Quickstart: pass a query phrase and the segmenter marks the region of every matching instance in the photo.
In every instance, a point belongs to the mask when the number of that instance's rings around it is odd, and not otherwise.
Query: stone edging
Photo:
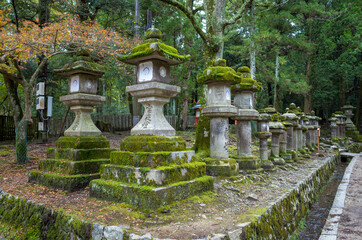
[[[0,221],[11,225],[17,228],[28,228],[28,232],[40,238],[53,239],[69,239],[120,240],[124,239],[135,240],[158,240],[149,234],[140,236],[127,232],[119,226],[105,226],[95,223],[91,223],[68,216],[61,212],[54,211],[36,202],[20,198],[4,192],[0,188]],[[256,221],[240,224],[241,228],[237,229],[226,234],[214,234],[211,239],[217,240],[256,239],[288,239],[298,227],[299,223],[307,214],[310,207],[317,197],[321,189],[327,182],[335,169],[339,156],[333,155],[327,158],[322,166],[317,170],[311,173],[310,176],[300,183],[290,192],[278,198]]]
[[[328,240],[337,239],[338,227],[340,218],[343,212],[345,200],[347,192],[347,189],[350,181],[350,177],[357,159],[360,156],[356,155],[349,164],[346,169],[342,180],[339,186],[332,206],[329,213],[328,217],[324,226],[321,234],[319,240]]]

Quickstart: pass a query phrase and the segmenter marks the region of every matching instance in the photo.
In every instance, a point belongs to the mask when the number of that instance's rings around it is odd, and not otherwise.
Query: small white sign
[[[231,100],[230,90],[228,87],[226,90],[226,98],[227,100]]]
[[[80,76],[76,75],[72,77],[70,87],[70,91],[71,93],[76,92],[80,91],[79,90],[79,77]]]
[[[138,77],[138,81],[140,82],[144,82],[152,80],[153,74],[153,65],[151,61],[142,63],[139,64]]]
[[[164,78],[165,76],[166,78],[166,72],[167,74],[166,68],[163,66],[161,66],[159,72],[160,72],[160,76]]]

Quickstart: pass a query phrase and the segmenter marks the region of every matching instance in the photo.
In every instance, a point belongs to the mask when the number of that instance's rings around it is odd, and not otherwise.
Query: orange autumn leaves
[[[33,22],[27,21],[22,21],[18,32],[15,25],[11,23],[5,11],[0,10],[0,55],[10,51],[11,57],[21,61],[26,61],[32,59],[38,54],[43,54],[48,56],[57,52],[65,52],[80,47],[85,47],[89,49],[100,59],[117,54],[122,54],[130,50],[133,46],[134,42],[122,37],[121,34],[109,29],[104,29],[101,25],[96,22],[86,21],[81,22],[76,17],[69,15],[63,16],[62,20],[52,23],[46,25],[41,28]],[[1,66],[2,68],[7,66]]]

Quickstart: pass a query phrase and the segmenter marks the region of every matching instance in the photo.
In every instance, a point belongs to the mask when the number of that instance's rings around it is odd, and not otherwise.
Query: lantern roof
[[[251,78],[250,70],[249,67],[245,66],[241,66],[243,67],[239,67],[237,71],[237,75],[240,77],[240,81],[236,84],[231,87],[233,92],[237,92],[245,90],[256,92],[260,91],[262,84]]]
[[[198,82],[203,84],[213,82],[223,82],[231,84],[234,84],[240,81],[240,79],[236,73],[235,70],[230,67],[226,66],[226,60],[224,59],[216,59],[212,61],[212,66],[211,66],[204,70],[202,74],[198,77]]]
[[[60,75],[67,76],[73,75],[79,73],[84,73],[95,76],[100,77],[104,74],[104,67],[101,65],[96,63],[91,59],[89,50],[84,48],[80,48],[76,50],[76,60],[70,63],[66,64],[63,68],[52,71],[56,74]]]
[[[139,45],[132,49],[131,54],[119,56],[118,59],[123,62],[128,64],[137,65],[142,62],[149,60],[157,59],[166,62],[170,65],[176,65],[182,63],[186,61],[190,58],[190,55],[180,55],[177,50],[173,47],[166,44],[161,41],[162,36],[162,32],[158,29],[152,26],[145,34],[145,40]]]

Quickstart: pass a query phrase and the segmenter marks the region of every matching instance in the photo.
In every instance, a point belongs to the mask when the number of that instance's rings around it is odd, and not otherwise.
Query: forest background
[[[53,118],[63,118],[68,107],[59,102],[59,97],[68,94],[68,81],[63,77],[53,75],[52,71],[62,67],[73,59],[71,53],[80,46],[89,48],[95,61],[105,66],[106,71],[99,84],[99,94],[106,96],[106,103],[99,107],[94,114],[132,113],[140,114],[140,108],[135,107],[134,101],[125,91],[126,86],[133,84],[135,75],[133,67],[119,62],[116,57],[119,54],[127,53],[141,40],[144,33],[152,24],[163,32],[163,41],[179,50],[180,54],[191,54],[191,60],[172,69],[172,83],[182,87],[182,92],[165,107],[165,113],[178,115],[182,118],[193,113],[191,107],[202,97],[202,86],[195,81],[209,63],[210,58],[221,57],[225,58],[229,66],[235,69],[241,66],[251,66],[252,76],[263,85],[261,92],[256,94],[256,110],[272,105],[281,112],[293,101],[307,113],[313,110],[325,120],[347,103],[356,107],[354,121],[357,126],[361,126],[362,91],[361,74],[361,8],[358,1],[342,0],[229,0],[209,0],[199,1],[161,0],[157,1],[147,0],[0,0],[0,115],[16,116],[17,123],[25,114],[36,116],[35,104],[30,104],[27,108],[26,103],[34,103],[35,95],[33,91],[36,82],[41,78],[47,78],[47,95],[54,97]],[[226,18],[225,24],[219,24],[220,17]],[[220,26],[218,32],[212,32],[216,26]],[[209,53],[215,50],[215,54]]]

